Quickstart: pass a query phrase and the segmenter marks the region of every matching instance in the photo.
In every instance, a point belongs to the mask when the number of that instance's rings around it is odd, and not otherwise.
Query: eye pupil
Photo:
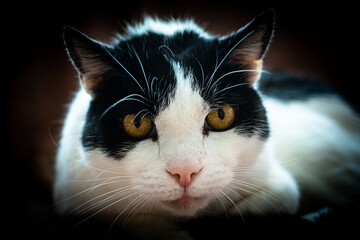
[[[212,111],[207,115],[206,120],[206,128],[207,126],[210,130],[217,131],[224,131],[230,129],[235,119],[235,111],[233,107],[229,105],[225,105],[221,107]]]
[[[136,128],[139,128],[141,125],[142,121],[140,117],[138,115],[134,120],[134,124]]]
[[[144,116],[132,114],[127,114],[122,120],[123,128],[126,133],[131,137],[139,139],[146,138],[149,134],[153,128],[153,122],[148,118]]]
[[[220,108],[218,111],[218,117],[222,120],[223,120],[225,116],[225,112]]]

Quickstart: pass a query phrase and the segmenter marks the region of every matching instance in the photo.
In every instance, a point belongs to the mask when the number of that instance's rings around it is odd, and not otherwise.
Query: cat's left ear
[[[240,70],[245,70],[246,76],[246,80],[252,85],[258,80],[261,74],[263,58],[265,55],[269,46],[273,34],[275,15],[273,8],[263,12],[245,26],[223,40],[226,44],[230,62],[237,64]]]
[[[80,78],[81,84],[86,91],[94,98],[96,97],[96,89],[98,84],[101,83],[106,73],[111,70],[117,65],[114,58],[109,51],[108,47],[105,45],[88,37],[84,34],[74,28],[68,27],[64,27],[64,40],[67,52],[74,66],[78,72]]]

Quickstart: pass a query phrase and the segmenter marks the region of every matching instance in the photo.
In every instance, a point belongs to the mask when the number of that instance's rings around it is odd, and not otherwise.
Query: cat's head
[[[100,186],[113,194],[118,192],[119,197],[114,199],[119,207],[119,211],[132,210],[138,212],[169,212],[179,216],[190,216],[200,212],[216,201],[221,208],[233,204],[261,188],[264,167],[258,160],[270,133],[265,110],[255,87],[262,70],[262,60],[272,36],[274,17],[273,11],[265,11],[244,27],[229,35],[221,37],[210,35],[191,21],[181,21],[171,20],[167,22],[156,19],[146,18],[143,24],[128,28],[126,35],[120,36],[110,45],[103,44],[88,37],[73,28],[65,28],[64,37],[68,53],[79,74],[82,87],[92,96],[81,140],[86,153],[88,164],[100,172],[94,175],[100,178],[113,177],[113,183]]]

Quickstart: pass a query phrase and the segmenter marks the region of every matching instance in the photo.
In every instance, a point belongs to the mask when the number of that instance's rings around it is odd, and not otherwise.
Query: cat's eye
[[[126,133],[130,136],[134,138],[138,138],[138,139],[147,137],[150,133],[152,129],[153,125],[152,121],[148,118],[143,116],[132,114],[128,114],[124,117],[123,122],[123,127]]]
[[[226,105],[221,107],[214,110],[207,115],[206,120],[207,123],[209,127],[213,130],[218,131],[222,131],[226,130],[231,126],[234,121],[235,117],[235,111],[233,107],[229,105]]]

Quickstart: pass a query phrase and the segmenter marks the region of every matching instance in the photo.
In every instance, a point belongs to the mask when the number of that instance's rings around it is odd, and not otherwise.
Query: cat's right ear
[[[81,82],[81,84],[90,95],[94,98],[96,97],[96,88],[98,84],[102,82],[105,73],[112,69],[115,61],[109,51],[107,46],[88,37],[76,29],[71,27],[64,27],[63,35],[66,48],[68,54],[74,66],[78,72]]]

